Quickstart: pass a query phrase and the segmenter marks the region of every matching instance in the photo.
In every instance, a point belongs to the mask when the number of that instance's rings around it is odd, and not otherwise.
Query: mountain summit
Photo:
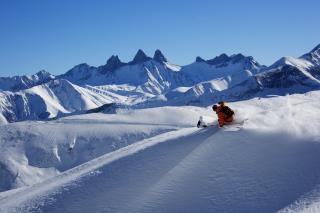
[[[206,62],[206,60],[205,60],[199,56],[196,57],[196,62]]]
[[[109,71],[115,70],[124,65],[126,64],[122,62],[121,62],[118,56],[117,55],[113,55],[108,59],[106,64],[98,68],[100,69],[100,73],[103,74],[107,73]]]
[[[208,63],[212,65],[216,65],[228,62],[230,60],[229,56],[223,53],[222,55],[221,53],[221,55],[209,60],[207,60],[207,64]]]
[[[315,52],[319,53],[320,49],[320,44],[318,45],[313,49],[312,48],[311,52]]]
[[[122,63],[117,55],[112,55],[107,61],[106,65],[110,67],[111,68],[115,68],[120,65],[122,64]]]
[[[151,59],[151,58],[146,55],[141,49],[139,49],[134,58],[131,62],[128,63],[131,64],[137,64],[142,63]]]
[[[305,54],[299,58],[305,59],[316,65],[320,65],[320,44],[318,45],[309,52],[310,53]]]
[[[154,54],[154,55],[153,59],[158,62],[162,63],[163,62],[167,62],[167,60],[165,56],[163,54],[159,49],[157,49]]]

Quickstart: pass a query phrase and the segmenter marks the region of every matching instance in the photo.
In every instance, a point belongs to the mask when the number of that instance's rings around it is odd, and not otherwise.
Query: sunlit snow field
[[[0,186],[0,212],[127,212],[298,212],[319,212],[320,156],[320,115],[319,105],[320,92],[264,98],[256,98],[246,101],[227,103],[236,111],[236,120],[233,124],[220,129],[215,126],[199,130],[195,125],[200,115],[205,116],[209,122],[216,124],[216,115],[212,112],[211,107],[206,108],[186,106],[182,107],[163,107],[135,110],[121,110],[116,114],[104,114],[100,113],[72,116],[46,122],[31,121],[0,125],[0,177],[1,181]]]

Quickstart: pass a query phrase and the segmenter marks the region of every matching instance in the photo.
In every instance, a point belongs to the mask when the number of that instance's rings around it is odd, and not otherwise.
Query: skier
[[[225,104],[223,101],[219,101],[221,102],[218,102],[219,106],[214,104],[212,108],[214,112],[215,111],[218,117],[218,119],[219,127],[223,127],[226,124],[231,123],[234,119],[234,111],[232,110],[227,106]]]

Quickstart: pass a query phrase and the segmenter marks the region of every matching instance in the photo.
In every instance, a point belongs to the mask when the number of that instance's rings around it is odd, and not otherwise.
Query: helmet
[[[216,111],[218,107],[217,105],[213,105],[212,108],[215,112]]]
[[[222,106],[226,104],[225,103],[224,101],[221,101],[217,103]]]

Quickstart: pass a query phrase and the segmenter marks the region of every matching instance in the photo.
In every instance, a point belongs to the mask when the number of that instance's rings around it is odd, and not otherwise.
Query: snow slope
[[[246,101],[235,102],[229,104],[236,112],[237,118],[235,124],[219,129],[215,127],[200,129],[186,125],[194,123],[190,117],[181,123],[174,123],[176,127],[173,131],[165,132],[149,138],[141,140],[66,171],[57,176],[40,183],[13,191],[0,193],[0,204],[2,212],[102,212],[258,212],[269,212],[312,209],[317,211],[317,200],[319,196],[320,172],[318,165],[320,161],[320,129],[319,107],[319,91],[309,93],[266,98],[256,98]],[[153,117],[154,122],[160,117],[163,122],[175,121],[173,116],[180,117],[191,113],[210,116],[210,108],[182,107],[177,108],[165,107],[135,111],[141,115],[148,112],[143,119],[151,118],[151,112],[159,117]],[[64,127],[68,121],[73,123],[84,115],[64,119]],[[137,121],[128,113],[120,115],[125,119]],[[86,115],[90,122],[100,123],[89,117],[93,115]]]
[[[7,121],[5,117],[1,114],[0,115],[0,125],[3,124],[7,124]]]
[[[188,126],[196,120],[199,108],[192,107],[183,110],[173,107],[171,108],[154,109],[134,110],[123,110],[116,114],[105,114],[97,113],[72,116],[48,122],[41,121],[35,122],[29,121],[14,123],[7,125],[0,125],[0,179],[4,179],[0,185],[0,191],[11,189],[34,184],[87,161],[135,142],[161,133],[174,130],[182,126]]]
[[[11,122],[25,120],[34,120],[52,118],[56,117],[60,113],[70,113],[72,112],[86,110],[98,107],[104,104],[116,101],[117,99],[104,94],[99,94],[73,84],[66,80],[61,79],[59,80],[53,80],[47,83],[17,92],[0,92],[0,109],[7,120]]]

